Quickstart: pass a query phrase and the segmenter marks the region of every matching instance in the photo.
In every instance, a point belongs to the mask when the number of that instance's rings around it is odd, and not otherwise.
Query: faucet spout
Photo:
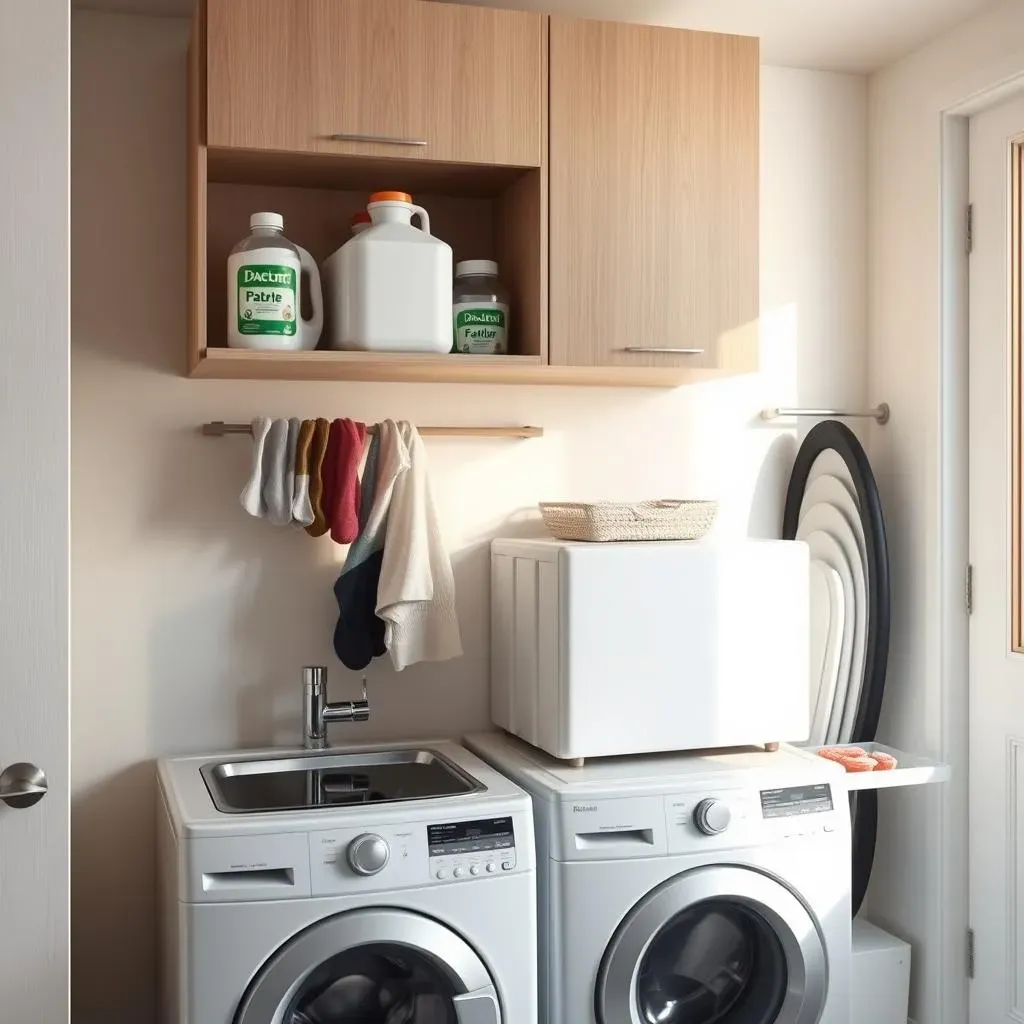
[[[323,666],[308,666],[303,669],[303,744],[305,749],[322,750],[328,747],[327,725],[332,722],[364,722],[369,720],[371,708],[367,698],[366,679],[363,678],[362,696],[360,700],[329,703],[327,699],[327,669]]]

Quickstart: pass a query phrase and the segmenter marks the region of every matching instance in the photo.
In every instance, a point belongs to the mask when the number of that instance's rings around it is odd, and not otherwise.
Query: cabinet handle
[[[705,352],[704,348],[662,347],[625,346],[619,350],[630,353],[649,354],[697,355]]]
[[[426,147],[429,143],[425,140],[380,136],[352,133],[334,133],[328,137],[334,141],[344,141],[387,144],[415,147]]]

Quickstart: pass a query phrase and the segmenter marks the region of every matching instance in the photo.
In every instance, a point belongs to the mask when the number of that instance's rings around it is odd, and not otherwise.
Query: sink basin
[[[225,813],[259,813],[382,803],[452,796],[481,790],[485,788],[440,753],[427,749],[396,749],[353,752],[318,751],[275,758],[254,758],[210,763],[200,768],[203,779],[216,808]]]

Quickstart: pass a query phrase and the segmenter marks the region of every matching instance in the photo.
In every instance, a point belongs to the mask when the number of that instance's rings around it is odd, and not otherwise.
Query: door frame
[[[1024,92],[1024,71],[996,81],[941,109],[940,238],[939,482],[940,682],[942,745],[946,758],[961,768],[944,790],[940,812],[940,872],[942,895],[939,911],[944,1015],[947,1024],[961,1020],[959,1006],[967,1011],[962,1020],[969,1020],[966,935],[970,920],[968,839],[969,813],[969,717],[970,689],[969,622],[965,610],[965,589],[970,550],[970,418],[969,413],[970,369],[969,271],[967,210],[970,199],[970,118]]]

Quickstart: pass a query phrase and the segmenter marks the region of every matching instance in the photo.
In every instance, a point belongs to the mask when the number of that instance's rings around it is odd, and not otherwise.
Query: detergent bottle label
[[[474,354],[505,354],[508,350],[507,328],[508,318],[508,305],[501,303],[484,305],[479,302],[454,303],[454,348],[456,352]]]
[[[239,266],[237,270],[237,331],[243,335],[279,335],[292,336],[296,334],[297,304],[297,270],[291,266],[268,264],[249,264]]]

